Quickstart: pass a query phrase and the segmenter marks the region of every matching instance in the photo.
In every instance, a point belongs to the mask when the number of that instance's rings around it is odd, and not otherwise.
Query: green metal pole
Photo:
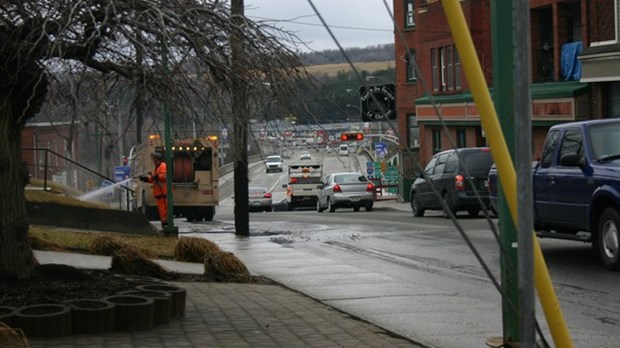
[[[163,227],[163,233],[166,235],[178,235],[178,227],[174,225],[174,217],[173,190],[172,186],[173,174],[172,151],[171,130],[171,116],[167,101],[165,99],[163,104],[164,128],[164,138],[166,169],[166,177],[167,195],[166,199],[167,203],[167,226]],[[168,61],[167,57],[168,53],[166,44],[162,41],[162,62],[166,75],[168,72],[167,61]]]
[[[512,17],[512,1],[494,0],[491,4],[491,22],[493,65],[493,99],[500,123],[510,154],[513,159],[515,155],[514,111],[514,90]],[[498,212],[500,223],[499,228],[501,248],[500,258],[501,268],[503,334],[504,342],[519,342],[519,305],[518,278],[517,240],[517,233],[512,219],[498,177]]]

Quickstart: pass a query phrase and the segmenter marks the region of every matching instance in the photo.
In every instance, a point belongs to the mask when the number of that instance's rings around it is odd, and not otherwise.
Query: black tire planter
[[[0,322],[4,323],[7,326],[11,327],[14,321],[15,313],[16,315],[17,308],[13,307],[5,306],[0,306]]]
[[[146,297],[153,299],[154,303],[154,325],[169,323],[172,319],[173,309],[172,295],[170,293],[158,291],[128,290],[118,294],[125,295],[134,295]]]
[[[71,309],[69,306],[61,304],[38,304],[36,305],[26,306],[18,309],[15,315],[13,327],[21,329],[27,337],[54,337],[68,335],[72,334],[72,324]]]
[[[171,294],[172,298],[172,318],[181,318],[185,316],[186,298],[186,290],[182,288],[171,285],[163,284],[164,285],[152,284],[147,285],[140,285],[136,286],[136,289],[144,291],[150,291],[163,292]]]
[[[154,326],[154,303],[153,299],[141,296],[131,295],[114,295],[103,298],[103,300],[113,303],[115,306],[115,328],[119,331],[136,331],[149,329]]]
[[[72,329],[74,334],[91,333],[100,333],[111,332],[115,330],[115,305],[112,303],[107,301],[94,299],[77,299],[64,302],[71,308],[72,316]]]

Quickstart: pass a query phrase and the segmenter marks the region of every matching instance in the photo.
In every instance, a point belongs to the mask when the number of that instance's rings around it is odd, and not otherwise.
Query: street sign
[[[114,181],[116,182],[120,182],[130,178],[131,167],[127,166],[117,166],[115,167],[114,168]]]
[[[378,157],[382,157],[386,155],[387,153],[387,147],[385,142],[375,142],[375,152]]]
[[[359,86],[361,106],[362,119],[364,122],[375,121],[392,120],[396,119],[396,112],[395,101],[396,97],[394,84],[385,84],[387,85],[367,86]]]

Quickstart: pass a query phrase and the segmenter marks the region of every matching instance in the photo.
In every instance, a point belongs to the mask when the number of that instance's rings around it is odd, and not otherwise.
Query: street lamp
[[[389,84],[394,84],[394,82],[387,78],[382,77],[380,76],[369,75],[365,76],[365,82],[369,82],[372,80],[379,80]]]
[[[360,114],[361,117],[361,110],[359,106],[351,104],[346,104],[346,107],[351,108],[353,108],[357,110]],[[347,120],[348,122],[348,118],[347,116]]]

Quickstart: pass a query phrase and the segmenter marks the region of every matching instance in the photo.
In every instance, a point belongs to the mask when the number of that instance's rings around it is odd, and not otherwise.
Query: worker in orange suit
[[[147,182],[152,184],[153,194],[157,202],[159,216],[162,224],[162,228],[164,228],[168,225],[167,220],[168,213],[167,202],[166,168],[166,164],[163,160],[163,156],[160,152],[155,152],[150,155],[156,168],[152,172],[147,175],[143,175],[139,177],[139,181]]]

